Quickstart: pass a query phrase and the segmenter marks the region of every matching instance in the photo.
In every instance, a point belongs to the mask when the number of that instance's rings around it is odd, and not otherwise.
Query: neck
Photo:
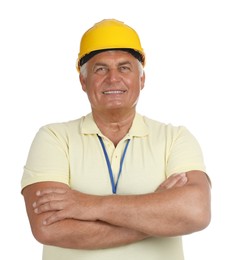
[[[135,115],[135,111],[131,111],[131,113],[129,113],[122,115],[118,113],[114,113],[104,114],[100,111],[99,113],[92,111],[93,117],[98,127],[103,134],[104,135],[111,140],[114,144],[116,146],[121,139],[127,134],[132,124]]]

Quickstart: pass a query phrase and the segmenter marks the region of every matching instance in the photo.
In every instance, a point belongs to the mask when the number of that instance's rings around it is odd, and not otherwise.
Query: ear
[[[87,92],[86,83],[86,78],[84,77],[83,76],[80,72],[79,77],[79,78],[82,88],[82,90],[85,92]]]
[[[145,84],[145,73],[143,70],[143,76],[142,74],[140,81],[141,79],[141,90],[144,88]]]

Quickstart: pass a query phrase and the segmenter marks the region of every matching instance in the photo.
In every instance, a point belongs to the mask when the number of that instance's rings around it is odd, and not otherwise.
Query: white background
[[[1,259],[14,259],[41,260],[41,246],[32,236],[25,210],[23,199],[20,193],[20,182],[24,164],[33,138],[39,127],[47,123],[63,121],[77,118],[89,112],[89,102],[80,87],[75,65],[80,39],[85,30],[103,18],[115,18],[123,21],[133,27],[139,34],[147,56],[146,73],[146,86],[142,92],[137,111],[157,120],[178,125],[185,125],[198,139],[202,147],[208,172],[213,182],[212,195],[212,221],[209,227],[203,231],[184,237],[184,245],[186,260],[237,259],[236,244],[237,218],[236,203],[237,193],[236,182],[237,142],[236,138],[237,128],[236,124],[237,52],[237,9],[234,0],[162,1],[94,0],[78,1],[43,0],[39,1],[29,0],[6,0],[0,2],[0,81],[1,93],[0,97],[1,129],[0,142],[1,160],[0,219],[1,245]]]

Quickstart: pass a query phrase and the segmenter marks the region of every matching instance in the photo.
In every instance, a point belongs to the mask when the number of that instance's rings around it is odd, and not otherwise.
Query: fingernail
[[[182,180],[184,183],[188,181],[186,180],[188,180],[186,176],[181,178],[183,179]]]

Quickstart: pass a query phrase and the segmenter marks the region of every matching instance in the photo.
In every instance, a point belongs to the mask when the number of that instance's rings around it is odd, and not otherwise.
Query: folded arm
[[[198,171],[187,172],[188,181],[184,186],[158,190],[157,192],[144,195],[124,196],[114,196],[102,197],[98,207],[97,218],[111,224],[139,231],[150,235],[151,236],[175,236],[189,234],[204,229],[209,224],[211,216],[210,209],[210,185],[206,177],[205,173]]]
[[[35,213],[33,205],[38,199],[37,191],[56,190],[67,192],[72,192],[75,194],[79,195],[80,193],[71,190],[67,185],[56,182],[43,182],[41,183],[37,183],[30,185],[23,189],[23,194],[25,201],[27,212],[31,227],[32,232],[37,241],[43,244],[67,248],[82,249],[96,249],[120,246],[142,240],[148,237],[148,235],[138,231],[109,224],[102,221],[88,221],[76,219],[69,217],[54,222],[49,225],[45,225],[45,220],[60,212],[59,210],[46,210],[41,213]],[[52,200],[49,204],[53,205],[56,201]],[[69,208],[62,211],[66,211],[70,212]]]
[[[143,195],[133,195],[123,196],[119,195],[103,196],[97,196],[85,194],[72,190],[65,185],[58,183],[48,183],[35,184],[25,188],[23,194],[26,200],[27,209],[33,232],[36,238],[41,242],[45,244],[50,244],[63,247],[80,248],[105,248],[127,244],[141,240],[151,236],[172,236],[181,235],[197,231],[206,227],[210,220],[210,188],[205,174],[198,171],[180,175],[172,176],[159,187],[156,192]]]

